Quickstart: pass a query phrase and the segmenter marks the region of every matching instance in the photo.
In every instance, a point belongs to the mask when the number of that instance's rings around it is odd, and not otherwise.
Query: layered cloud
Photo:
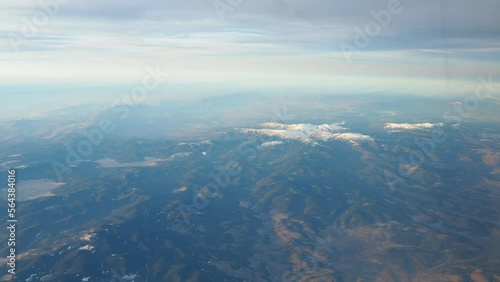
[[[322,141],[337,140],[350,142],[354,144],[364,141],[373,141],[372,137],[358,133],[347,132],[347,128],[343,127],[343,123],[323,124],[317,125],[305,123],[297,124],[265,123],[260,124],[261,128],[244,128],[240,131],[247,133],[255,133],[278,138],[284,140],[294,140],[309,144],[318,144],[318,141]],[[276,145],[276,143],[271,143],[272,141],[266,143],[269,145]]]
[[[147,101],[254,91],[265,89],[289,89],[319,93],[357,94],[362,93],[449,95],[470,94],[478,84],[477,77],[493,75],[492,87],[499,87],[500,33],[499,0],[472,1],[401,1],[402,13],[390,15],[390,20],[369,29],[369,23],[380,22],[380,13],[393,1],[383,0],[330,1],[326,0],[298,1],[282,0],[229,1],[221,0],[164,1],[160,0],[100,1],[45,1],[28,0],[24,1],[3,1],[0,5],[0,90],[7,100],[0,107],[0,115],[16,115],[20,112],[32,114],[36,109],[57,108],[60,101],[87,103],[112,100],[118,92],[129,91],[142,81],[145,67],[159,65],[170,77]],[[224,3],[227,7],[222,18],[214,3]],[[57,7],[47,11],[47,3],[61,3]],[[347,51],[341,47],[344,43],[354,47]]]
[[[386,123],[384,127],[386,129],[394,132],[398,131],[415,130],[426,129],[430,129],[435,127],[439,127],[445,125],[442,123],[413,123],[415,124],[407,123]]]

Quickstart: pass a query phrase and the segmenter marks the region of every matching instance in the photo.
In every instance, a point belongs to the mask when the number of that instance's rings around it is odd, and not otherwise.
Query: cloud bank
[[[332,140],[346,141],[355,144],[365,141],[373,141],[372,137],[360,133],[340,132],[338,131],[346,131],[347,128],[340,126],[345,123],[322,124],[318,125],[305,123],[295,124],[267,123],[263,123],[259,125],[263,128],[244,128],[239,130],[245,133],[255,133],[278,138],[284,140],[294,140],[309,144],[317,145],[319,140],[325,142]]]
[[[394,132],[400,131],[411,130],[430,129],[436,127],[440,127],[444,125],[443,123],[417,123],[413,124],[407,123],[386,123],[384,127],[385,129],[390,130]]]
[[[493,0],[417,1],[399,0],[402,11],[381,24],[375,35],[366,37],[366,28],[393,0],[315,0],[307,1],[275,0],[219,1],[235,3],[221,18],[212,0],[168,1],[159,0],[99,1],[27,0],[23,1],[3,1],[0,5],[0,90],[9,101],[0,105],[0,112],[7,112],[12,105],[56,95],[73,100],[82,99],[81,104],[117,94],[114,90],[100,91],[106,87],[129,87],[140,83],[147,66],[158,65],[169,72],[169,80],[161,85],[154,97],[164,99],[193,96],[215,95],[262,89],[297,89],[320,93],[362,94],[367,93],[450,95],[470,94],[476,88],[478,75],[500,77],[500,16],[500,1]],[[342,47],[344,43],[356,47],[349,61]],[[66,3],[49,13],[41,3]],[[33,105],[35,109],[44,106],[44,98],[41,103]],[[500,85],[495,78],[492,88]]]

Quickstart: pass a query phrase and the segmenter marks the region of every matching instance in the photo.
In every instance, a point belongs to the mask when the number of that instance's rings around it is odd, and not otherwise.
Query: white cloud
[[[345,124],[343,123],[323,124],[319,125],[307,124],[282,124],[274,122],[267,122],[260,125],[263,127],[276,129],[280,129],[292,131],[309,131],[307,132],[320,130],[321,131],[338,131],[346,128],[339,126]]]
[[[429,129],[440,126],[443,126],[443,123],[417,123],[413,124],[407,123],[386,123],[384,127],[384,128],[393,131],[391,132],[395,132],[407,130],[412,130]]]
[[[345,124],[343,123],[323,124],[317,125],[304,123],[300,124],[263,123],[260,125],[265,128],[256,129],[252,128],[245,128],[240,130],[246,133],[255,133],[275,137],[286,140],[295,140],[309,144],[317,144],[317,141],[324,141],[335,140],[346,141],[357,144],[358,142],[365,141],[371,141],[374,139],[369,136],[360,133],[338,132],[347,129],[339,125]]]
[[[147,1],[129,0],[124,4],[120,0],[98,1],[69,1],[45,24],[36,26],[37,31],[33,38],[23,34],[35,14],[43,11],[39,4],[55,1],[0,1],[0,32],[5,40],[0,40],[0,90],[13,97],[25,91],[37,96],[40,91],[52,94],[43,97],[53,97],[57,91],[70,96],[58,87],[68,85],[77,88],[139,84],[146,66],[159,64],[170,72],[169,81],[184,85],[180,94],[171,84],[165,83],[153,99],[170,99],[170,92],[185,98],[186,94],[203,96],[271,88],[304,89],[319,92],[354,94],[380,92],[398,94],[424,93],[428,95],[468,94],[477,84],[476,75],[500,75],[498,65],[500,22],[497,12],[500,2],[496,0],[473,1],[459,0],[442,5],[434,1],[414,1],[405,5],[405,12],[397,16],[397,21],[384,27],[377,39],[354,54],[352,63],[347,63],[344,52],[339,47],[342,42],[352,43],[356,35],[354,26],[362,28],[371,19],[370,11],[379,11],[387,6],[387,0],[329,1],[325,0],[299,1],[247,1],[231,10],[222,22],[218,17],[212,1],[169,1],[155,0]],[[82,100],[94,102],[105,97],[99,90],[99,95],[71,95],[71,103]],[[51,106],[46,101],[35,105],[18,100],[24,112]],[[442,57],[446,54],[455,63],[447,67],[448,83],[443,83]],[[3,103],[0,112],[12,111],[12,103]],[[203,91],[192,89],[187,85],[202,85]],[[442,40],[448,41],[447,50],[443,50]],[[446,30],[441,30],[441,22],[446,22]],[[498,82],[493,82],[491,87],[500,87]]]
[[[373,138],[367,135],[365,135],[358,133],[337,133],[339,134],[334,134],[332,135],[333,139],[348,141],[353,143],[357,143],[357,141],[373,141]]]

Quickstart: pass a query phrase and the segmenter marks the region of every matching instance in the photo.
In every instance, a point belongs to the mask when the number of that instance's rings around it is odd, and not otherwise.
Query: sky
[[[357,94],[376,93],[405,95],[456,96],[472,94],[479,83],[479,77],[491,77],[494,89],[500,89],[500,0],[467,1],[463,0],[329,0],[185,0],[181,1],[161,0],[43,0],[1,1],[0,7],[0,93],[4,102],[0,107],[0,116],[16,115],[20,112],[32,114],[38,110],[87,102],[109,102],[141,85],[149,69],[159,69],[165,74],[158,85],[148,93],[147,101],[210,96],[244,92],[307,94]]]

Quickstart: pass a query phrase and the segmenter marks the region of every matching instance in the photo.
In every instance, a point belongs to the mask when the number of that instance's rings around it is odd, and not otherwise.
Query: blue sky
[[[307,93],[349,94],[380,93],[407,95],[459,96],[472,93],[478,82],[478,76],[492,75],[497,90],[500,82],[500,0],[466,1],[356,0],[352,1],[322,0],[301,1],[295,0],[196,0],[174,1],[157,0],[141,1],[26,0],[21,2],[6,1],[0,2],[0,93],[16,104],[15,111],[33,112],[42,109],[84,102],[109,102],[126,89],[142,82],[147,66],[157,66],[169,71],[168,79],[148,97],[149,101],[256,91],[303,91]],[[12,115],[13,107],[1,106],[3,115]]]

